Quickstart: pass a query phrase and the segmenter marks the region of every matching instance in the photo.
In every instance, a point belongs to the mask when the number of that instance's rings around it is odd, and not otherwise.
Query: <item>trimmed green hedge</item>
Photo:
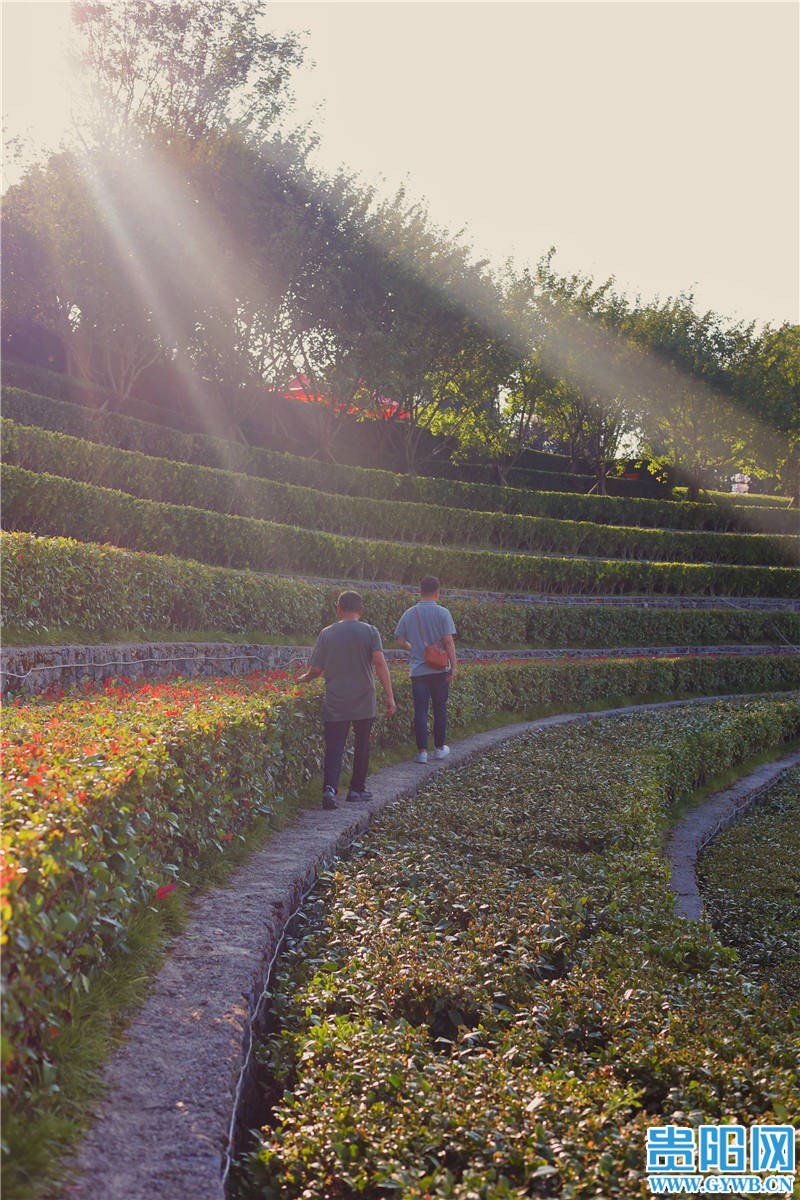
[[[698,881],[703,898],[705,914],[723,942],[737,949],[742,971],[788,1004],[800,1004],[800,766],[783,774],[759,799],[758,803],[715,837],[698,862]]]
[[[269,1031],[257,1050],[264,1095],[259,1142],[242,1160],[235,1191],[238,1198],[324,1200],[333,1197],[397,1195],[409,1200],[519,1200],[523,1197],[644,1199],[649,1193],[645,1174],[647,1129],[652,1125],[783,1124],[798,1111],[800,1012],[760,988],[745,988],[733,956],[703,924],[678,918],[661,849],[662,826],[670,805],[744,759],[800,735],[800,702],[795,698],[719,703],[600,721],[522,736],[430,781],[420,793],[380,814],[353,854],[330,870],[305,905],[270,982]]]
[[[4,494],[3,525],[8,529],[101,542],[163,554],[185,555],[189,549],[193,557],[210,564],[359,580],[388,579],[401,583],[415,583],[428,572],[447,579],[451,587],[486,588],[490,590],[562,593],[663,593],[693,595],[739,595],[793,597],[800,593],[800,568],[787,568],[603,561],[450,549],[342,537],[265,521],[137,499],[113,490],[5,465],[2,470]]]
[[[112,406],[116,403],[116,395],[101,386],[82,381],[76,377],[19,361],[3,361],[2,368],[4,399],[6,391],[21,389],[35,394],[41,398],[91,411],[108,404]],[[130,397],[126,406],[132,418],[170,430],[191,431],[192,427],[191,421],[175,410],[158,406]]]
[[[765,493],[735,493],[713,489],[702,489],[704,493],[713,500],[728,504],[735,508],[750,507],[788,508],[792,506],[792,497]],[[688,488],[679,486],[673,489],[677,496],[688,496]]]
[[[107,401],[114,405],[115,396],[99,386],[87,384],[71,376],[20,362],[3,362],[3,385],[36,393],[42,397],[95,409]],[[578,475],[570,469],[568,455],[529,450],[524,452],[520,461],[510,472],[512,484],[518,487],[557,487],[561,490],[581,492],[589,490],[595,481],[592,475]],[[126,415],[160,426],[192,433],[197,432],[199,422],[171,408],[140,401],[130,396],[126,403]],[[493,477],[493,468],[484,461],[456,466],[448,463],[446,468],[453,477],[475,482],[485,482]],[[608,484],[612,494],[640,495],[640,485],[624,479],[610,478]],[[259,444],[259,435],[264,436],[264,431],[255,429],[255,444]],[[245,422],[245,431],[250,423]]]
[[[733,506],[539,491],[394,474],[388,471],[330,464],[255,447],[247,447],[205,435],[190,435],[113,413],[102,413],[8,388],[3,393],[5,415],[23,425],[34,425],[99,443],[177,461],[223,469],[339,494],[435,504],[439,506],[638,527],[727,531],[734,530],[797,534],[800,530],[800,514],[792,511],[764,509],[757,514]]]
[[[130,551],[106,545],[87,544],[67,538],[43,538],[25,533],[2,533],[2,607],[4,624],[35,631],[56,627],[80,629],[92,634],[139,629],[187,630],[216,628],[222,632],[240,633],[258,629],[267,634],[312,634],[335,616],[329,590],[314,584],[204,565],[195,561]],[[327,620],[323,622],[324,600],[327,604]]]
[[[3,619],[6,625],[35,632],[59,627],[107,636],[127,630],[176,630],[216,629],[222,633],[291,635],[300,641],[334,619],[335,591],[326,586],[210,566],[188,560],[23,533],[0,534],[2,558]],[[446,579],[442,602],[453,612],[460,645],[554,646],[563,648],[787,642],[800,646],[800,612],[769,612],[731,609],[648,609],[550,604],[540,605],[449,599]],[[366,620],[377,625],[388,644],[401,612],[418,597],[409,590],[363,588]]]
[[[585,555],[652,561],[725,563],[747,565],[793,566],[800,562],[800,537],[766,537],[760,534],[681,532],[609,526],[501,513],[489,513],[393,500],[372,500],[321,493],[316,490],[113,448],[4,419],[2,425],[4,461],[27,469],[117,489],[142,498],[262,519],[343,535],[418,542],[424,544],[486,547],[552,554]]]
[[[775,643],[788,643],[800,648],[800,612],[771,612],[723,609],[653,609],[556,605],[526,605],[526,643],[533,647],[548,645],[566,648],[593,647],[679,646]]]

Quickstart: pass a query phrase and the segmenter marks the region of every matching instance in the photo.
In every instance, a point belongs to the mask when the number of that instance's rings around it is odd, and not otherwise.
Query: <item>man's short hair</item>
[[[358,612],[363,609],[363,601],[361,596],[358,592],[351,590],[347,590],[340,594],[337,601],[337,606],[340,611],[348,613]]]
[[[421,580],[420,587],[420,593],[423,595],[430,595],[434,594],[440,590],[440,582],[438,578],[431,575],[427,575]]]

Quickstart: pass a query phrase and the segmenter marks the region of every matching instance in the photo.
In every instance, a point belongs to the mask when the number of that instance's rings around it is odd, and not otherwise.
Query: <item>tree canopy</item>
[[[211,409],[217,425],[233,437],[298,375],[322,401],[304,416],[313,452],[335,458],[343,429],[379,415],[384,436],[401,448],[406,470],[417,471],[429,456],[490,462],[502,481],[533,444],[566,452],[575,470],[591,471],[601,492],[619,457],[635,449],[655,462],[671,464],[692,490],[723,484],[737,469],[772,478],[797,497],[800,448],[800,332],[795,325],[758,329],[696,310],[691,293],[649,302],[620,295],[614,281],[556,273],[551,249],[533,266],[508,263],[497,271],[475,256],[466,237],[437,227],[424,204],[403,190],[387,200],[345,170],[330,177],[312,166],[313,131],[292,127],[292,74],[303,58],[302,38],[267,32],[264,0],[116,0],[73,5],[93,102],[71,149],[32,166],[6,196],[2,218],[4,339],[9,356],[25,344],[32,326],[61,344],[70,372],[104,388],[122,408],[155,362],[178,370],[190,410]]]

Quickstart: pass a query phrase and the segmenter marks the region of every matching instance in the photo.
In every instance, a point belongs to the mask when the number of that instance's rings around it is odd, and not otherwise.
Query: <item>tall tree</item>
[[[622,448],[624,438],[635,431],[639,421],[633,347],[615,332],[621,301],[614,290],[613,278],[598,285],[587,275],[560,276],[552,269],[552,249],[538,262],[535,277],[543,323],[539,357],[544,375],[552,381],[543,401],[544,422],[568,448],[573,469],[583,460],[589,463],[594,473],[596,491],[605,495],[607,474]]]
[[[337,439],[354,419],[366,419],[377,411],[377,394],[372,382],[378,371],[387,284],[382,261],[369,235],[374,192],[343,171],[328,180],[317,174],[307,176],[307,193],[303,204],[304,234],[290,288],[292,353],[296,372],[306,378],[310,392],[320,400],[306,411],[305,416],[314,441],[314,453],[326,459],[334,459]]]
[[[751,447],[749,466],[778,474],[786,494],[791,496],[793,505],[800,506],[800,327],[787,322],[776,328],[767,325],[757,337],[752,338],[733,369],[732,391],[735,397],[744,408],[758,419],[758,435]]]
[[[292,361],[287,352],[287,296],[304,236],[308,187],[299,185],[311,140],[302,132],[281,138],[277,127],[290,106],[289,74],[303,56],[298,37],[276,38],[258,29],[265,5],[258,0],[194,0],[190,3],[155,3],[150,0],[74,4],[86,78],[95,83],[96,119],[81,130],[81,150],[30,174],[10,204],[19,268],[13,272],[11,303],[36,307],[65,340],[73,368],[106,384],[123,404],[141,371],[160,352],[179,362],[187,360],[210,381],[203,395],[235,431],[264,394],[256,383],[289,375]],[[32,297],[30,265],[40,299]]]
[[[283,143],[257,148],[230,136],[220,136],[199,156],[188,146],[180,172],[187,197],[175,226],[175,238],[184,249],[185,308],[191,315],[186,351],[196,370],[207,379],[217,411],[226,418],[231,436],[242,437],[242,425],[266,399],[265,386],[285,386],[297,369],[297,317],[295,297],[313,253],[314,206],[311,199],[315,184],[296,149]]]
[[[698,315],[691,293],[661,302],[627,304],[615,324],[622,334],[641,349],[637,370],[637,383],[641,398],[642,426],[649,453],[675,465],[687,480],[691,497],[696,499],[701,487],[713,486],[745,462],[759,437],[752,411],[735,401],[732,392],[732,369],[752,336],[752,327],[729,325],[717,314],[709,311]]]
[[[10,261],[5,263],[3,295],[4,317],[25,310],[62,341],[73,374],[107,389],[123,405],[141,372],[161,355],[164,347],[150,307],[133,277],[141,273],[168,281],[169,243],[162,228],[153,222],[141,192],[131,188],[127,168],[119,161],[81,161],[68,152],[54,156],[46,167],[35,167],[6,196],[3,217],[4,244],[11,247]],[[126,232],[123,240],[118,235],[121,226]]]
[[[444,433],[455,439],[461,426],[470,420],[472,392],[486,368],[485,351],[502,328],[499,291],[484,262],[474,261],[470,247],[432,224],[424,205],[409,203],[402,188],[395,197],[379,206],[371,223],[370,236],[383,258],[382,272],[386,281],[382,323],[383,334],[382,371],[375,390],[396,402],[397,408],[392,420],[401,438],[407,471],[415,473],[428,453],[423,448],[430,434]],[[443,456],[450,451],[444,440],[433,451]]]
[[[280,38],[258,28],[267,8],[263,0],[78,0],[73,5],[73,17],[80,35],[79,50],[87,76],[93,85],[92,135],[102,143],[123,144],[178,134],[194,141],[232,132],[258,146],[273,136],[276,124],[291,104],[290,77],[303,58],[302,40],[293,33]]]

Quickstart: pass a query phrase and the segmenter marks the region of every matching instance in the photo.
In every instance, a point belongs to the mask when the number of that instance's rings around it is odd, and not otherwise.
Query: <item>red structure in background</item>
[[[367,418],[408,420],[408,414],[401,410],[396,402],[386,397],[375,397],[376,407],[375,411],[365,409],[360,406],[333,402],[332,397],[313,392],[308,378],[299,374],[291,382],[283,398],[310,404],[322,404],[338,412],[345,411],[349,414],[359,414]]]

